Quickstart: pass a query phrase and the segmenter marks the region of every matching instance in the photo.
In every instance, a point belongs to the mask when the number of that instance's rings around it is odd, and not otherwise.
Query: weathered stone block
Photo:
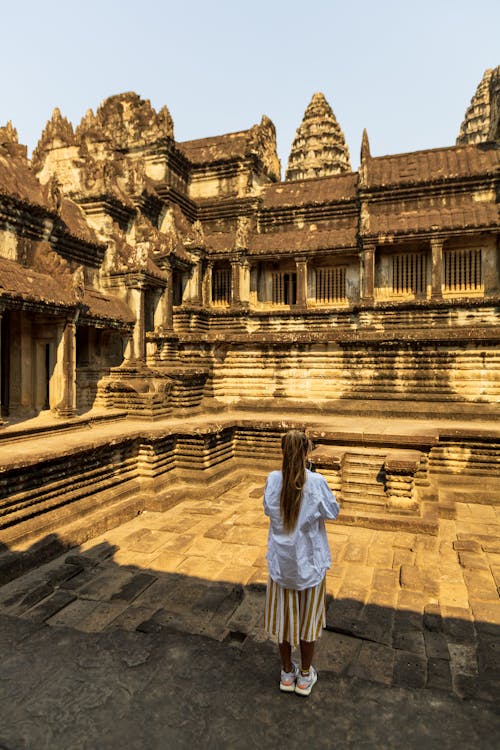
[[[416,688],[420,688],[425,686],[427,679],[427,659],[407,651],[396,650],[395,653],[393,673],[393,684],[405,687]]]

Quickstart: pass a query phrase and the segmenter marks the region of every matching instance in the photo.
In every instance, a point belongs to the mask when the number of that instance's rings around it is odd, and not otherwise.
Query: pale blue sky
[[[367,127],[373,156],[453,144],[466,109],[485,69],[500,64],[500,3],[496,0],[373,1],[297,0],[220,0],[206,1],[134,0],[35,0],[15,2],[0,0],[0,64],[1,76],[0,125],[11,119],[19,132],[20,140],[33,148],[55,105],[76,125],[88,108],[95,108],[109,95],[132,89],[159,109],[165,103],[173,116],[176,140],[198,138],[248,128],[267,113],[277,127],[279,153],[284,171],[293,137],[313,92],[323,91],[345,133],[354,169],[358,166],[362,129]]]

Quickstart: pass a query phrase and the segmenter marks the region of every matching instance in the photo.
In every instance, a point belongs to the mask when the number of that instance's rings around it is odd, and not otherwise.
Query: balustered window
[[[229,305],[231,300],[231,268],[214,268],[212,272],[212,304],[224,306],[225,305]]]
[[[278,305],[292,305],[296,304],[297,298],[297,272],[272,272],[272,303]]]
[[[335,267],[316,268],[316,302],[324,304],[346,301],[346,266],[337,266]]]
[[[450,292],[457,292],[478,291],[482,289],[482,256],[481,249],[465,249],[463,250],[448,250],[443,252],[443,264],[444,290]]]
[[[427,286],[427,256],[423,253],[400,253],[392,255],[392,290],[393,294],[402,295],[425,295]]]

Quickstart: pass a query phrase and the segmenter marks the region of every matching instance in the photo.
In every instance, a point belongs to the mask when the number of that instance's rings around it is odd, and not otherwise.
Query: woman
[[[324,519],[336,519],[340,507],[323,476],[305,469],[310,443],[304,432],[291,430],[282,437],[282,471],[272,471],[267,478],[264,496],[264,510],[270,519],[267,556],[269,575],[266,597],[265,626],[269,634],[278,640],[282,665],[280,690],[308,696],[317,680],[317,673],[312,664],[315,643],[326,623],[326,596],[325,575],[331,564],[330,552],[324,523]],[[300,644],[301,669],[291,659],[292,648]]]

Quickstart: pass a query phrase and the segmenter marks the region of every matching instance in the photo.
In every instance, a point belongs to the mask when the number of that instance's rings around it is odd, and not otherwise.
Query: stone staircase
[[[341,497],[345,510],[352,509],[367,511],[385,510],[387,502],[385,490],[385,476],[384,463],[387,454],[386,450],[378,451],[374,449],[367,450],[357,449],[345,452],[342,473],[342,488]]]

